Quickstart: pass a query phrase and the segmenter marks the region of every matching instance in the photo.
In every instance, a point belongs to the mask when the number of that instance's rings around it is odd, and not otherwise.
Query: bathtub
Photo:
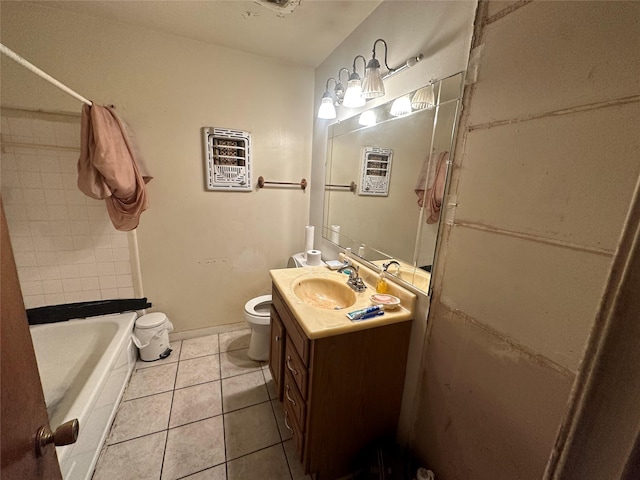
[[[137,357],[137,351],[131,340],[131,335],[137,315],[131,312],[122,314],[101,316],[43,325],[35,325],[30,328],[52,431],[66,421],[77,418],[80,425],[78,440],[75,444],[55,448],[64,480],[90,480],[96,462]]]

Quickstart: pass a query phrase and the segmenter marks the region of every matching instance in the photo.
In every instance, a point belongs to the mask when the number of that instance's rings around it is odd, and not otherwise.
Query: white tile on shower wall
[[[45,191],[41,189],[23,188],[23,201],[24,205],[47,205],[48,203],[46,199]]]
[[[32,237],[22,237],[18,239],[15,239],[19,241],[13,241],[12,243],[13,251],[19,253],[26,252],[30,252],[34,251],[34,246]]]
[[[40,156],[38,159],[38,163],[39,171],[45,173],[60,173],[60,168],[57,156],[50,156]],[[46,186],[48,184],[42,183]],[[44,176],[43,181],[44,183]]]
[[[58,280],[62,278],[60,273],[59,266],[55,265],[51,265],[47,266],[39,266],[41,277],[43,280]]]
[[[38,266],[53,266],[57,265],[57,260],[55,252],[36,252],[36,261]]]
[[[45,295],[56,294],[63,293],[63,286],[61,280],[55,279],[57,280],[43,280],[42,285],[43,291]]]
[[[75,220],[71,222],[71,228],[73,236],[80,235],[90,235],[90,225],[88,221]]]
[[[49,236],[37,236],[33,237],[34,249],[36,251],[55,251],[54,247],[53,238]]]
[[[32,236],[30,226],[28,221],[11,221],[11,228],[12,236],[17,237],[28,237]],[[4,200],[4,195],[3,198]]]
[[[77,173],[63,173],[65,172],[61,173],[63,184],[64,189],[69,189],[69,190],[78,188],[77,185]]]
[[[19,154],[16,157],[17,170],[20,172],[40,172],[39,166],[38,157],[34,155]]]
[[[116,262],[114,263],[114,267],[116,275],[129,274],[132,272],[131,265],[131,263],[127,261],[124,261],[120,262]]]
[[[2,195],[4,205],[17,205],[24,204],[23,189],[19,188],[7,187],[8,188],[3,188]]]
[[[128,252],[128,237],[126,233],[124,232],[119,232],[117,233],[112,235],[111,244],[111,245],[114,249],[119,248],[126,248]]]
[[[92,237],[88,235],[80,235],[76,236],[73,236],[73,244],[75,252],[81,252],[91,254],[92,261],[95,262],[95,255],[93,250],[93,246],[94,248]]]
[[[99,248],[101,249],[96,249],[95,254],[96,262],[100,263],[105,262],[113,262],[114,258],[113,257],[113,250],[110,248]],[[113,274],[114,272],[113,271],[109,274]]]
[[[69,220],[68,210],[66,206],[47,206],[46,208],[48,219],[53,221],[62,220]]]
[[[100,288],[99,280],[97,276],[93,277],[89,277],[83,278],[81,279],[82,289],[84,291],[90,291],[99,290]]]
[[[43,191],[46,204],[49,205],[66,205],[65,192],[64,190],[54,189],[47,189]]]
[[[76,246],[75,237],[74,239],[74,245],[76,256],[76,263],[81,264],[92,264],[94,269],[96,263],[95,259],[95,255],[93,250],[78,250]],[[96,272],[97,275],[97,269]]]
[[[56,305],[65,303],[65,298],[64,293],[58,293],[56,294],[49,294],[45,295],[45,304],[48,305]]]
[[[47,221],[33,221],[28,223],[30,230],[30,234],[35,237],[38,236],[48,236],[52,235],[50,223]],[[12,233],[13,235],[13,230]]]
[[[133,287],[126,287],[122,288],[118,288],[118,297],[123,298],[132,298],[135,296],[134,289]]]
[[[128,248],[114,248],[113,250],[114,260],[117,262],[129,261],[130,257],[130,252]]]
[[[35,281],[41,281],[41,276],[39,268],[35,266],[30,267],[23,267],[18,270],[18,274],[20,282],[26,281],[30,282]]]
[[[48,215],[47,207],[44,205],[26,205],[26,216],[29,221],[45,221],[50,219]]]
[[[92,235],[92,238],[93,244],[96,249],[103,248],[111,248],[111,242],[110,235],[105,233],[105,234],[96,235]]]
[[[56,254],[57,263],[59,266],[70,265],[76,265],[76,256],[74,251],[57,251]]]
[[[61,265],[59,266],[60,272],[60,277],[63,279],[79,279],[78,270],[78,266],[76,265]]]
[[[83,297],[83,301],[89,301],[100,300],[102,299],[101,292],[100,290],[93,290],[89,291],[83,291],[82,295]]]
[[[63,291],[66,293],[80,292],[83,291],[82,285],[82,281],[77,278],[66,278],[62,279],[62,283]]]
[[[18,173],[20,186],[24,188],[42,188],[43,186],[40,172],[19,171]]]
[[[67,208],[70,220],[75,221],[88,221],[88,217],[87,210],[86,206],[82,205],[68,205]],[[88,235],[91,232],[87,232]]]
[[[93,277],[97,277],[98,273],[96,263],[85,263],[78,265],[78,274],[80,278]]]
[[[20,221],[24,221],[28,220],[28,214],[25,205],[4,205],[5,214],[9,223],[15,220]]]
[[[101,288],[101,293],[102,299],[112,299],[119,298],[118,289],[116,288]]]
[[[82,292],[71,292],[69,293],[64,293],[65,303],[73,303],[80,302],[84,301],[84,293]]]
[[[87,204],[85,200],[86,196],[76,188],[72,190],[64,190],[64,194],[66,199],[66,205],[72,205],[83,206]]]
[[[17,267],[23,267],[36,266],[38,265],[35,252],[22,252],[22,253],[14,251],[14,256]]]
[[[72,251],[74,247],[73,246],[73,237],[69,236],[53,236],[54,248],[57,251]]]
[[[129,273],[128,275],[117,275],[116,278],[118,288],[129,287],[133,287],[133,282],[132,277]]]
[[[56,221],[49,223],[51,231],[51,236],[66,236],[71,235],[71,226],[70,221]]]
[[[44,294],[44,293],[41,281],[21,281],[20,283],[22,292],[24,296],[33,295],[40,295]]]
[[[32,308],[36,308],[45,305],[45,295],[24,295],[23,298],[26,309]]]
[[[20,177],[18,171],[13,171],[5,170],[4,160],[3,159],[1,182],[2,187],[12,187],[17,188],[21,187]]]
[[[113,262],[97,262],[97,271],[99,276],[111,276],[115,275],[115,270]],[[96,249],[96,258],[98,253],[101,249]],[[110,288],[112,287],[107,287]]]
[[[96,221],[100,221],[104,222],[107,215],[106,205],[102,204],[100,205],[87,205],[87,209],[89,218],[89,220]]]
[[[116,277],[115,275],[111,275],[109,276],[100,276],[99,278],[100,288],[101,290],[106,289],[116,289],[117,291],[117,284]]]
[[[63,181],[62,174],[58,172],[41,172],[41,179],[44,187],[48,189],[54,189],[58,190],[63,189]]]

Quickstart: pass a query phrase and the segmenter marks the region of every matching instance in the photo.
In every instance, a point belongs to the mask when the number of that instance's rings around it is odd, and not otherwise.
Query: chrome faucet
[[[395,261],[396,260],[392,260],[390,261],[382,264],[383,268],[383,269],[386,273],[391,265],[396,265],[398,268],[398,272],[399,272],[401,267],[400,266],[399,262]]]
[[[362,279],[358,273],[359,267],[352,265],[344,265],[338,269],[338,273],[343,273],[345,269],[349,269],[349,278],[347,281],[347,285],[357,292],[363,292],[367,288]]]

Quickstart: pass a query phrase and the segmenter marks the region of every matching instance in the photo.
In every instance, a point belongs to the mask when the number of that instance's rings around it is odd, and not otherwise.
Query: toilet
[[[249,358],[258,361],[266,361],[269,359],[270,337],[270,309],[272,301],[272,295],[263,295],[251,299],[244,305],[244,316],[251,329],[251,335],[248,353]],[[302,268],[308,266],[302,252],[289,257],[287,268]]]

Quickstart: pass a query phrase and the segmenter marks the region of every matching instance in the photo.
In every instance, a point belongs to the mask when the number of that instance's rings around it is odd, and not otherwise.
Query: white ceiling
[[[141,26],[155,30],[260,55],[276,58],[296,64],[317,67],[383,0],[304,0],[289,14],[278,13],[253,1],[243,0],[128,0],[124,1],[94,0],[79,1],[51,0],[33,2],[47,7],[76,12],[131,25]]]

